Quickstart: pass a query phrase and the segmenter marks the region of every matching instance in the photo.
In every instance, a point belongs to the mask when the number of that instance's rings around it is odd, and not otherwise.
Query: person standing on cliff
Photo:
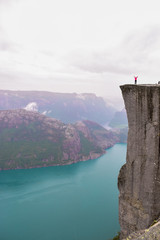
[[[135,82],[135,84],[137,84],[137,80],[138,76],[134,76]]]

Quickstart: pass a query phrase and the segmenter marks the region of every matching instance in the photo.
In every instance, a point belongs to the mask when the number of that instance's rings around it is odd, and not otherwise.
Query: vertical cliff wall
[[[132,232],[147,228],[154,220],[160,216],[160,85],[123,85],[121,88],[127,113],[129,129],[127,147],[127,155],[126,164],[121,168],[118,179],[118,185],[120,194],[119,197],[119,218],[121,229],[121,239],[127,236]]]

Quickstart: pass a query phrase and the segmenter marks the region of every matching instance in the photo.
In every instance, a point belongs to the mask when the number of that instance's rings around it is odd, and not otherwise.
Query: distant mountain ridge
[[[115,128],[124,128],[128,127],[128,123],[127,116],[125,109],[121,110],[123,111],[119,111],[115,112],[115,113],[112,119],[109,124],[110,127]]]
[[[37,111],[44,114],[44,115],[52,117],[60,120],[65,123],[74,123],[80,120],[89,120],[94,121],[102,125],[111,120],[114,114],[115,110],[107,104],[102,97],[98,97],[94,94],[88,93],[79,94],[73,93],[59,93],[40,91],[20,91],[0,90],[0,110],[17,109],[23,109]]]
[[[0,169],[13,169],[26,168],[39,167],[69,164],[90,159],[94,159],[102,155],[105,151],[105,149],[112,146],[120,140],[119,136],[115,133],[105,129],[98,124],[87,120],[87,121],[78,122],[74,124],[65,124],[60,121],[43,115],[37,112],[20,109],[21,110],[4,110],[0,111]]]

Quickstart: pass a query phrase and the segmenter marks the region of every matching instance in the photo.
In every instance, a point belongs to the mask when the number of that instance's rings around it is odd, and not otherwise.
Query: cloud
[[[7,5],[11,3],[19,1],[20,0],[0,0],[0,5]]]
[[[0,28],[0,51],[16,51],[16,49],[18,46],[18,45],[9,39],[5,31],[1,25]]]
[[[160,41],[160,25],[152,26],[141,29],[133,32],[126,36],[124,40],[120,44],[114,48],[110,50],[97,51],[95,50],[88,52],[81,51],[72,53],[70,57],[70,64],[77,68],[78,68],[84,71],[95,73],[112,73],[123,74],[127,75],[136,72],[147,72],[149,67],[158,67],[160,61],[159,57],[155,57],[154,55],[159,47],[158,45]]]
[[[30,102],[29,105],[28,103],[24,109],[28,111],[31,111],[38,112],[38,106],[36,102]]]
[[[1,37],[0,38],[0,51],[9,51],[14,49],[14,45],[15,44],[11,43],[5,39]]]
[[[11,1],[12,0],[0,0],[0,4],[5,4]]]
[[[157,45],[158,41],[159,43],[160,35],[160,25],[153,25],[155,26],[150,26],[143,29],[139,29],[138,31],[135,31],[126,37],[123,44],[126,46],[127,50],[132,51],[134,50],[146,53],[150,53],[154,48],[155,50],[155,44]]]

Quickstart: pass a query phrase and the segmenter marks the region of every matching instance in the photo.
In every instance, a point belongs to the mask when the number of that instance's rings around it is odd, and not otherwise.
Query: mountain
[[[19,110],[4,110],[0,111],[0,169],[12,169],[27,168],[48,166],[69,164],[90,159],[94,159],[102,155],[108,147],[112,146],[119,141],[119,136],[115,133],[105,129],[98,124],[87,120],[78,122],[74,124],[65,124],[60,121],[43,115],[37,112],[21,109]]]
[[[115,112],[115,113],[112,119],[109,124],[110,127],[115,128],[122,128],[120,129],[125,128],[128,126],[128,122],[126,112],[124,108],[122,111],[119,111]]]
[[[128,131],[128,127],[123,127],[125,128],[116,128],[112,129],[112,132],[114,132],[118,135],[116,136],[119,136],[119,142],[122,143],[127,143]]]
[[[106,104],[102,97],[98,97],[94,94],[82,93],[84,94],[68,93],[57,93],[41,91],[16,91],[0,90],[0,110],[17,109],[21,109],[32,110],[37,111],[44,114],[44,115],[58,119],[65,123],[74,123],[80,120],[89,120],[94,121],[100,124],[104,124],[111,120],[115,111],[113,108]]]

